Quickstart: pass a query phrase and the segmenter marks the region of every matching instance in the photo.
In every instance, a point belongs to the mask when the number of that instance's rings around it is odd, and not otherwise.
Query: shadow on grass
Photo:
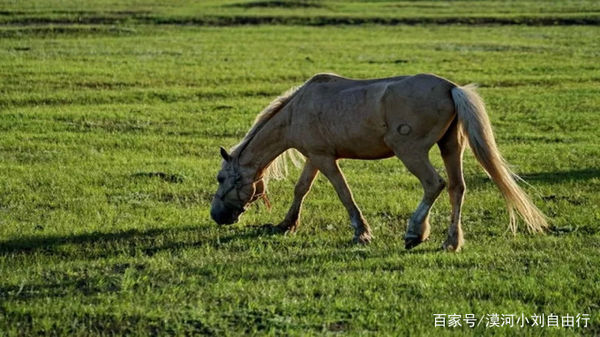
[[[99,293],[115,293],[121,290],[120,284],[110,282],[110,278],[90,277],[79,277],[78,279],[56,282],[33,283],[18,285],[0,285],[0,300],[6,300],[13,299],[26,300],[40,298],[51,298],[67,296],[75,291],[83,295],[88,296],[95,295]],[[106,284],[100,287],[96,284]]]
[[[51,335],[55,336],[80,335],[119,335],[123,336],[136,335],[154,336],[163,335],[208,336],[223,335],[203,320],[192,317],[183,317],[177,320],[141,314],[106,313],[99,310],[95,312],[83,312],[69,311],[57,313],[53,312],[44,316],[45,319],[50,319],[54,322],[68,321],[74,324],[54,324],[49,328],[36,322],[37,313],[32,309],[20,310],[3,309],[0,305],[0,316],[5,321],[0,323],[0,330],[6,324],[12,324],[18,326],[18,336],[32,336]]]
[[[106,243],[125,240],[142,237],[155,237],[173,231],[173,229],[168,229],[152,229],[143,231],[135,229],[108,233],[104,232],[94,232],[81,234],[62,236],[58,235],[44,236],[27,236],[0,242],[0,254],[4,255],[18,253],[51,252],[53,247],[68,244],[91,244]],[[198,228],[189,226],[187,227],[181,227],[176,230],[180,231],[190,231]]]
[[[70,255],[69,252],[56,250],[59,246],[68,245],[92,246],[105,251],[87,257],[99,258],[118,254],[123,252],[122,247],[117,247],[119,243],[129,246],[134,250],[139,251],[147,255],[152,255],[163,250],[174,250],[208,245],[218,247],[234,240],[245,240],[254,239],[262,236],[278,234],[269,225],[265,225],[241,231],[235,231],[224,236],[216,235],[212,232],[207,235],[199,235],[197,241],[190,242],[188,233],[193,232],[197,233],[207,229],[199,226],[185,226],[174,228],[159,228],[144,230],[135,229],[113,232],[94,232],[74,235],[26,236],[0,242],[0,255],[27,254],[39,253],[49,255]],[[168,241],[162,240],[168,234],[185,234],[174,238],[182,241]],[[78,254],[87,255],[81,251],[75,251],[73,255],[82,256]],[[162,244],[157,244],[158,240]]]
[[[520,174],[521,178],[528,182],[541,182],[549,184],[557,184],[569,181],[584,181],[596,178],[600,178],[600,169],[594,168],[585,169],[561,171],[531,173]],[[487,184],[493,184],[491,180],[486,176],[479,175],[475,176],[467,176],[465,178],[467,187],[481,186]]]
[[[543,172],[528,174],[524,174],[520,176],[527,181],[540,181],[550,183],[560,183],[566,181],[575,181],[588,180],[600,177],[600,169],[594,168],[590,168],[586,169],[564,171],[548,172]]]
[[[145,230],[134,229],[114,232],[95,232],[73,235],[29,236],[0,241],[0,256],[13,256],[39,254],[47,256],[58,256],[66,258],[91,259],[105,258],[118,255],[131,256],[151,256],[164,251],[173,253],[190,248],[211,247],[215,249],[228,249],[235,253],[243,253],[244,249],[252,249],[252,242],[262,237],[285,235],[269,224],[255,226],[249,226],[243,229],[233,227],[227,228],[209,229],[199,226],[184,226],[173,228],[157,228]],[[367,251],[370,246],[361,246],[354,243],[350,240],[341,240],[331,243],[329,248],[341,251],[346,251],[350,254],[372,257],[372,251]],[[403,249],[403,254],[412,255],[436,253],[440,249],[424,246],[407,251]],[[227,245],[233,242],[249,242],[242,245]],[[272,244],[279,245],[281,241],[274,239]],[[290,256],[290,261],[294,261],[295,256]],[[289,243],[296,246],[297,243]]]

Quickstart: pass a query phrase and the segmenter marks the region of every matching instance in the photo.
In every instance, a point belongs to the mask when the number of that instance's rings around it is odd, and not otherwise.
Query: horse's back
[[[322,151],[333,150],[338,157],[373,159],[387,157],[392,154],[384,139],[388,133],[402,123],[409,121],[414,127],[416,137],[429,125],[440,124],[430,118],[437,114],[440,107],[447,111],[446,103],[438,106],[440,100],[445,100],[444,92],[452,83],[433,75],[398,76],[378,79],[356,80],[343,77],[333,74],[317,74],[304,84],[301,93],[293,103],[292,121],[295,138],[300,146],[323,146]],[[425,112],[426,108],[434,110]],[[438,99],[432,99],[436,94]]]
[[[304,86],[303,105],[309,109],[308,113],[317,111],[319,114],[326,113],[338,118],[345,119],[344,116],[358,120],[383,113],[394,113],[415,114],[424,118],[427,114],[453,113],[453,103],[451,91],[455,84],[441,77],[431,74],[420,74],[412,76],[400,76],[376,79],[356,80],[332,74],[324,73],[313,76]]]
[[[356,86],[367,86],[375,84],[389,84],[404,80],[413,76],[404,75],[384,78],[366,79],[353,79],[345,77],[332,73],[318,73],[312,77],[307,81],[305,85],[314,85],[325,84],[326,86],[340,88]]]

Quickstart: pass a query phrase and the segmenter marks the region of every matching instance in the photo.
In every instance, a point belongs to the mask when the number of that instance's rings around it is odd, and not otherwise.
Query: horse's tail
[[[517,225],[516,213],[520,214],[531,232],[543,232],[548,225],[545,215],[536,207],[522,189],[518,186],[516,179],[523,180],[512,172],[497,148],[492,129],[483,101],[476,91],[476,86],[471,84],[463,87],[454,87],[451,91],[459,121],[462,126],[463,131],[467,134],[470,146],[476,158],[491,178],[499,188],[506,201],[510,219],[509,227],[515,234]]]

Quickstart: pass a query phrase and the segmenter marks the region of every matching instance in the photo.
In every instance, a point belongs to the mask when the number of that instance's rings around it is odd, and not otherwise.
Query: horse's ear
[[[223,147],[220,147],[220,153],[224,160],[228,162],[231,161],[231,157]]]

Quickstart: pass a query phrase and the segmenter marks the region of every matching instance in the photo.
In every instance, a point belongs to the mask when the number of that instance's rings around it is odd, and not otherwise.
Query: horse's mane
[[[271,102],[265,109],[258,114],[252,126],[240,143],[233,147],[232,154],[235,157],[239,156],[240,154],[266,123],[286,106],[302,86],[291,88]],[[288,175],[286,158],[290,158],[295,166],[299,166],[304,158],[297,150],[290,149],[278,156],[266,169],[263,177],[266,179],[272,178],[277,179],[281,179]]]

